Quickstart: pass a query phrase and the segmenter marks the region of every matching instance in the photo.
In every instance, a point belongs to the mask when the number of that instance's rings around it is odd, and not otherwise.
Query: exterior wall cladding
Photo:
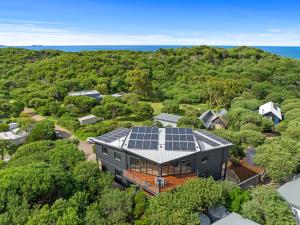
[[[224,174],[222,178],[222,167],[224,163],[227,163],[229,155],[229,147],[224,147],[222,148],[216,149],[195,153],[197,154],[187,156],[187,157],[174,160],[172,162],[180,161],[184,159],[188,159],[191,160],[191,166],[192,170],[191,172],[195,173],[200,177],[207,177],[212,176],[216,180],[223,179],[225,174]],[[127,186],[128,182],[123,176],[123,172],[131,166],[129,164],[130,160],[130,156],[134,156],[139,158],[143,158],[142,157],[134,155],[123,150],[106,146],[96,143],[96,152],[97,160],[101,160],[101,165],[104,170],[108,171],[116,177],[116,170],[120,171],[122,175],[118,176],[118,180]],[[115,152],[120,154],[120,160],[115,158]],[[107,154],[105,154],[101,151],[104,146],[107,150]]]

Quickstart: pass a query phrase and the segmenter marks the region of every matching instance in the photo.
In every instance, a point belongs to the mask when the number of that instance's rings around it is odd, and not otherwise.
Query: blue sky
[[[34,44],[51,45],[112,45],[116,44],[131,45],[142,44],[198,45],[202,44],[215,45],[267,45],[300,46],[300,2],[288,0],[283,1],[257,0],[234,1],[226,0],[205,1],[187,0],[183,1],[173,0],[125,0],[121,1],[113,0],[108,1],[94,0],[15,0],[0,0],[0,44],[9,45],[30,45]]]

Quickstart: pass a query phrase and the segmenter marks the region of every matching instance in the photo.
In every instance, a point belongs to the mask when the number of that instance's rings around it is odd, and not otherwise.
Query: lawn
[[[156,115],[160,114],[163,106],[161,102],[148,102],[152,107],[154,110],[154,115]]]

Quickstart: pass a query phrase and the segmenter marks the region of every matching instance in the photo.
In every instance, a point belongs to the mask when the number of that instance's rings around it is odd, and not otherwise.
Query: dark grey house
[[[68,95],[71,96],[85,96],[95,98],[99,100],[103,99],[102,98],[102,97],[98,91],[96,90],[85,90],[85,91],[69,92]]]
[[[217,180],[225,178],[229,147],[233,145],[230,142],[202,130],[197,131],[193,131],[189,128],[169,128],[147,127],[134,127],[131,129],[121,128],[95,138],[94,139],[96,147],[96,156],[103,170],[111,172],[117,180],[125,185],[133,183],[141,187],[152,194],[157,194],[161,192],[171,190],[182,184],[188,179],[192,179],[211,176]]]

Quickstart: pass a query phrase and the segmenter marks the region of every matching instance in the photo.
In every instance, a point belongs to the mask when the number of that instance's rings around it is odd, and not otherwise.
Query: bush
[[[154,110],[149,103],[141,102],[133,106],[132,110],[135,115],[137,119],[142,120],[147,120],[152,118],[153,116]]]
[[[77,118],[71,117],[67,115],[65,115],[61,117],[58,120],[58,124],[69,130],[73,132],[77,130],[78,128],[79,130],[80,124],[80,123]]]
[[[9,125],[7,124],[0,124],[0,132],[4,132],[9,130]]]
[[[178,120],[177,125],[179,127],[186,127],[197,128],[195,129],[200,128],[204,128],[204,126],[202,122],[197,118],[199,117],[182,117]]]
[[[170,114],[174,113],[177,114],[175,113],[179,113],[179,103],[177,101],[171,100],[165,100],[163,103],[163,105],[162,112],[167,113],[172,113]]]
[[[53,121],[45,120],[44,120],[36,123],[31,131],[30,136],[29,134],[28,142],[31,142],[41,140],[54,140],[55,138],[55,132],[54,134],[55,125]]]

